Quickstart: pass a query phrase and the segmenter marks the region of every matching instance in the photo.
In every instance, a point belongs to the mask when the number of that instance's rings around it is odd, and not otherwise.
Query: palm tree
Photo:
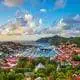
[[[23,80],[24,78],[23,74],[21,73],[19,73],[15,75],[15,79],[18,80]]]
[[[17,67],[21,68],[25,68],[27,65],[27,58],[20,58],[18,62]]]
[[[12,72],[9,72],[7,76],[8,78],[8,80],[15,80],[15,71],[10,71]]]

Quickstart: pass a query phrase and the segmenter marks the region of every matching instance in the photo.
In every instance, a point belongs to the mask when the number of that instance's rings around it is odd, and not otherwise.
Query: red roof
[[[80,76],[78,76],[74,79],[76,80],[80,80]]]

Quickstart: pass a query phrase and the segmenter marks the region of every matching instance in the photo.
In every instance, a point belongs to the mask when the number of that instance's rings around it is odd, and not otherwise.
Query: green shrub
[[[80,61],[80,55],[73,55],[73,59],[76,61]]]
[[[16,73],[20,73],[31,72],[32,71],[31,68],[16,68],[15,71]]]

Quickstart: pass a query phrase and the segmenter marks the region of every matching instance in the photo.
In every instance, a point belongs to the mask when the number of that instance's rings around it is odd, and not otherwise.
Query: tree
[[[66,75],[62,72],[57,72],[56,76],[56,80],[66,80]]]
[[[45,57],[40,57],[35,59],[35,64],[37,65],[39,63],[45,64],[47,60]]]
[[[1,72],[0,75],[0,80],[7,80],[7,78],[4,72]]]
[[[52,71],[56,71],[56,65],[54,64],[46,64],[46,71],[47,69],[46,73],[47,71],[46,75],[49,75]]]
[[[9,72],[7,76],[8,78],[8,80],[15,80],[15,71],[10,71],[12,72]]]
[[[20,58],[17,65],[18,68],[25,68],[27,65],[27,58],[26,57],[24,58]]]
[[[23,80],[24,79],[24,75],[21,73],[19,73],[15,75],[15,79],[18,80]]]

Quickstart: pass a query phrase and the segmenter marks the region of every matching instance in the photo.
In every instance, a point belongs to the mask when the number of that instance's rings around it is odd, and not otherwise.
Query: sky
[[[0,0],[0,25],[5,24],[10,20],[13,20],[16,16],[17,12],[19,11],[23,13],[26,13],[24,12],[31,14],[27,16],[29,19],[28,18],[29,26],[32,25],[36,26],[35,25],[33,21],[31,21],[32,16],[34,18],[35,18],[36,21],[39,20],[39,22],[43,27],[48,28],[52,26],[53,26],[53,24],[60,20],[62,18],[66,18],[66,17],[70,18],[70,16],[76,15],[72,18],[75,19],[73,20],[80,21],[80,0]],[[71,36],[75,34],[75,35],[78,34],[79,36],[80,32],[80,31],[77,30],[75,31],[72,30],[74,29],[68,28],[68,30],[63,30],[63,29],[61,26],[60,28],[56,27],[54,29],[53,27],[54,34],[58,33],[62,35],[71,35]],[[59,30],[60,29],[62,30]]]
[[[54,21],[59,19],[59,18],[67,16],[67,15],[78,14],[80,13],[80,0],[0,0],[0,24],[2,24],[6,23],[9,19],[13,19],[14,18],[17,11],[17,10],[24,11],[22,12],[26,11],[28,12],[33,16],[37,18],[43,19],[41,20],[43,21],[45,26],[50,26]]]

